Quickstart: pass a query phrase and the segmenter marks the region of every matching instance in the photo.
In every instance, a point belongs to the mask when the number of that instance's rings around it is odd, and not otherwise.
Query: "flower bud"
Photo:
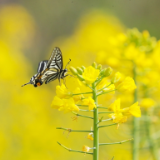
[[[81,75],[82,75],[83,71],[80,67],[78,67],[76,68],[78,73]]]
[[[77,74],[77,76],[80,81],[84,81],[84,79],[82,75]]]
[[[97,66],[96,62],[93,62],[92,66],[96,69],[97,69]]]
[[[78,74],[77,70],[73,67],[68,68],[70,69],[70,70],[73,75],[77,75]]]
[[[105,67],[102,71],[101,69],[100,76],[104,76],[104,74],[106,70],[106,69]]]
[[[84,72],[85,68],[83,65],[81,68]]]
[[[120,72],[116,72],[114,76],[111,81],[112,84],[113,82],[113,84],[118,82],[121,78],[122,76]]]
[[[104,76],[107,77],[112,74],[112,70],[113,71],[111,67],[108,67],[104,72]]]
[[[100,63],[97,68],[97,70],[98,68],[101,72],[102,66]]]

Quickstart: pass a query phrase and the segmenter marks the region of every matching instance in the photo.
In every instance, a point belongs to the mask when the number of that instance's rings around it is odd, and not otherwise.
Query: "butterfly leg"
[[[64,84],[67,89],[66,82],[66,78],[64,78],[68,76],[69,75],[65,75],[63,79]]]
[[[77,78],[75,76],[68,74],[64,77],[68,76],[72,76],[70,77]]]
[[[61,80],[62,79],[58,78],[59,82],[59,85],[61,85]]]

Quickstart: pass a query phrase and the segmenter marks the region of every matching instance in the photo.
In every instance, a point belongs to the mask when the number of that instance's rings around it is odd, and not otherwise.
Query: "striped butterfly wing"
[[[39,62],[38,69],[37,67],[37,72],[40,73],[44,71],[47,67],[48,60],[44,60],[44,61]]]
[[[44,83],[45,80],[45,84],[46,84],[58,78],[59,78],[60,74],[60,70],[61,71],[63,67],[63,63],[62,54],[59,48],[57,47],[55,48],[54,49],[50,58],[47,63],[47,67],[45,71],[41,77],[41,79]]]
[[[50,69],[51,68],[62,70],[63,68],[63,60],[61,50],[57,47],[55,47],[50,58],[48,62],[47,67],[48,68]]]

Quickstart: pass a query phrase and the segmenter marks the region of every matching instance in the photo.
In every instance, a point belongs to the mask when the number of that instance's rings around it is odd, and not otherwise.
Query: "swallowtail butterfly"
[[[22,86],[22,87],[28,84],[33,84],[34,87],[41,86],[45,81],[45,85],[46,84],[57,79],[58,79],[60,83],[60,79],[64,79],[64,78],[69,75],[66,75],[67,71],[66,67],[63,70],[63,60],[61,50],[57,47],[55,47],[53,51],[49,60],[46,60],[42,61],[39,63],[37,73],[29,80],[31,81],[23,85]],[[69,64],[70,60],[66,66]]]

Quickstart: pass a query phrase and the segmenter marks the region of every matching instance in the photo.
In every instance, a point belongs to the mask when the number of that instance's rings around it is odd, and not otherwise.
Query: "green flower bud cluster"
[[[102,69],[102,65],[101,64],[97,65],[95,62],[91,65],[93,66],[89,66],[88,68],[83,67],[85,66],[74,68],[75,67],[70,67],[70,72],[71,70],[72,74],[77,76],[77,78],[81,81],[85,81],[85,79],[87,83],[92,83],[98,79],[101,78],[101,79],[109,76],[112,74],[112,68],[110,67]]]
[[[157,42],[156,41],[155,37],[152,37],[150,36],[148,31],[139,32],[137,28],[132,29],[128,30],[127,34],[128,40],[127,38],[126,44],[130,44],[131,43],[135,44],[136,47],[140,47],[138,48],[142,51],[146,51],[144,52],[148,53],[152,52],[155,47]]]

